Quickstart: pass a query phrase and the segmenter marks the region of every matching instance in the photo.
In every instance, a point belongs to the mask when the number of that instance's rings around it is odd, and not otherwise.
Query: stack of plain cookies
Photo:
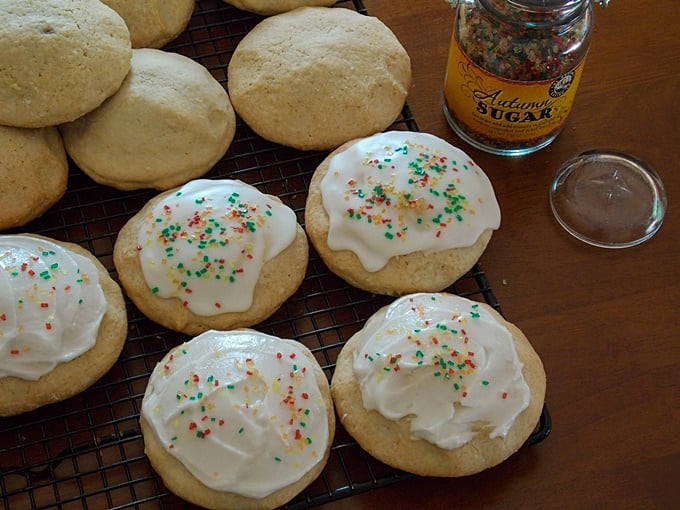
[[[58,202],[68,187],[68,158],[94,182],[124,191],[149,188],[159,191],[130,219],[117,236],[113,259],[123,291],[136,307],[157,324],[194,337],[169,352],[152,373],[140,415],[147,456],[171,491],[207,508],[273,508],[285,504],[318,476],[330,455],[336,415],[361,446],[387,464],[422,475],[459,476],[478,472],[505,460],[521,446],[538,420],[546,389],[542,363],[522,333],[487,306],[442,292],[475,265],[500,223],[500,211],[489,179],[468,155],[442,139],[423,133],[387,130],[400,115],[411,84],[411,59],[394,34],[380,20],[334,5],[334,0],[224,0],[235,7],[264,17],[233,50],[224,86],[202,65],[182,55],[160,49],[187,29],[195,4],[193,0],[0,0],[0,143],[2,179],[0,216],[0,231],[28,225]],[[126,336],[126,318],[122,291],[92,255],[68,243],[23,234],[0,236],[0,303],[8,309],[1,320],[0,387],[24,405],[0,405],[0,415],[18,414],[70,396],[88,387],[118,359]],[[313,354],[302,344],[249,330],[275,313],[301,286],[307,271],[310,243],[330,270],[349,284],[369,292],[398,297],[393,304],[378,311],[343,348],[330,385]],[[302,224],[281,200],[239,180],[203,178],[228,152],[237,130],[237,117],[255,134],[273,143],[299,150],[328,152],[312,177]],[[56,333],[52,325],[26,341],[19,322],[40,316],[51,306],[77,317],[83,334],[74,350],[65,338],[60,357],[34,358],[46,370],[16,369]],[[82,324],[68,280],[59,267],[66,263],[83,270],[93,282],[86,294],[96,310],[96,324]],[[4,298],[26,294],[41,263],[57,286],[46,303],[28,311]],[[82,370],[95,357],[101,358],[79,385],[55,395],[48,391],[75,370]],[[231,469],[223,469],[222,454],[229,456]]]

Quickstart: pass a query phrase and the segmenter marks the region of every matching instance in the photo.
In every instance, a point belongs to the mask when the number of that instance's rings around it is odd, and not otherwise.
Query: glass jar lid
[[[555,217],[564,229],[578,239],[595,246],[607,248],[622,248],[636,245],[652,237],[661,227],[667,206],[666,192],[659,176],[649,165],[635,157],[625,153],[611,150],[591,150],[583,153],[565,162],[557,172],[550,190],[550,204]]]

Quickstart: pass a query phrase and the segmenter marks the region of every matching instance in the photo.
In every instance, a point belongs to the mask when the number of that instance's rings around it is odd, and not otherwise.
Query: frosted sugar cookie
[[[52,126],[73,120],[94,109],[119,88],[130,67],[131,45],[129,32],[122,18],[114,11],[97,0],[1,0],[0,6],[0,125],[34,128]]]
[[[364,449],[381,461],[403,470],[426,476],[461,476],[475,473],[500,463],[519,449],[537,425],[543,405],[546,385],[544,370],[540,359],[522,332],[487,305],[446,293],[421,293],[401,297],[372,316],[361,330],[351,338],[340,353],[331,385],[334,402],[342,424]]]
[[[32,235],[2,235],[0,239],[0,416],[9,416],[32,410],[44,405],[63,400],[83,391],[108,371],[118,358],[127,335],[127,321],[126,310],[121,290],[98,260],[90,253],[77,245]]]
[[[130,32],[130,37],[133,48],[160,48],[175,39],[188,25],[195,6],[195,0],[101,0],[105,4],[115,10],[124,20]]]
[[[270,17],[262,21],[240,41],[228,65],[228,89],[236,112],[257,133],[265,139],[302,150],[332,150],[348,140],[373,134],[388,127],[400,115],[411,81],[411,68],[408,54],[391,31],[380,20],[343,8],[301,7],[292,11]]]
[[[0,126],[0,175],[2,175],[2,186],[0,186],[0,230],[21,226],[42,215],[63,196],[67,188],[68,164],[62,141],[58,131],[55,127],[32,129]]]
[[[500,210],[490,181],[481,169],[461,150],[430,134],[404,131],[391,131],[346,143],[333,152],[319,165],[311,180],[305,214],[305,228],[314,247],[329,268],[352,285],[378,294],[399,295],[415,292],[443,290],[467,272],[477,261],[488,244],[493,230],[500,226]]]
[[[268,15],[277,14],[292,10],[299,7],[306,6],[331,6],[336,3],[336,0],[224,0],[225,2],[245,11],[252,12],[263,15]]]
[[[232,142],[235,131],[235,115],[226,91],[205,67],[185,56],[156,49],[134,49],[131,61],[131,70],[119,90],[97,109],[71,123],[60,126],[66,150],[79,168],[97,182],[123,190],[150,188],[165,190],[183,184],[208,172],[223,156]]]
[[[335,418],[327,379],[311,352],[300,343],[263,334],[252,329],[226,332],[208,331],[170,351],[153,371],[142,403],[141,424],[147,456],[169,489],[186,500],[210,509],[272,509],[286,503],[316,478],[326,464],[335,430]]]
[[[297,290],[305,275],[308,258],[307,239],[293,212],[276,197],[262,193],[254,187],[237,180],[202,180],[192,181],[181,187],[161,194],[153,199],[120,230],[114,249],[114,261],[121,282],[129,297],[146,316],[166,327],[190,334],[197,334],[209,329],[230,329],[254,325],[269,317]]]

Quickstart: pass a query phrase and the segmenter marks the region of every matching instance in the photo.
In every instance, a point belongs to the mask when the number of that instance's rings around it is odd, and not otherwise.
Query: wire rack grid
[[[0,419],[0,504],[5,510],[44,509],[159,509],[194,508],[168,491],[145,458],[138,422],[141,401],[153,367],[169,349],[188,339],[147,319],[128,301],[129,338],[117,363],[104,377],[80,395],[16,417]],[[256,327],[263,332],[297,340],[309,347],[330,379],[339,350],[370,315],[389,302],[389,298],[369,294],[351,287],[331,273],[312,249],[306,278],[298,291],[271,318]],[[96,184],[72,164],[68,190],[60,202],[39,219],[20,229],[79,244],[94,253],[116,279],[112,253],[118,230],[156,193],[148,190],[124,192]],[[226,155],[206,177],[240,179],[279,197],[295,211],[301,224],[311,174],[327,154],[316,152],[303,152],[273,144],[257,136],[238,119],[236,136]],[[262,18],[233,8],[220,0],[199,0],[187,30],[165,50],[178,52],[199,61],[226,87],[228,59],[240,40]],[[400,481],[412,475],[391,468],[370,457],[338,426],[328,465],[320,477],[285,507],[291,509],[306,508]],[[500,307],[480,265],[447,290]],[[540,424],[526,445],[542,441],[550,432],[550,419],[545,408]],[[407,105],[392,129],[419,130]],[[344,1],[340,5],[367,14],[361,0]]]

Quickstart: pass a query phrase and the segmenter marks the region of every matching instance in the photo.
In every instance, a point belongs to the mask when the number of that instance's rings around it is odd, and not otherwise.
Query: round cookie
[[[165,192],[149,201],[121,230],[116,241],[113,255],[119,278],[129,297],[146,316],[166,327],[189,334],[197,334],[210,329],[225,330],[251,326],[268,318],[297,290],[305,276],[308,258],[307,238],[294,213],[276,197],[264,193],[238,180],[194,180],[180,188]]]
[[[33,129],[0,126],[0,174],[2,178],[0,189],[0,230],[9,229],[23,225],[43,214],[62,197],[66,190],[68,177],[68,162],[61,138],[56,127]]]
[[[124,21],[117,13],[97,0],[0,0],[0,125],[34,128],[52,126],[73,120],[94,109],[119,88],[130,68],[131,46],[129,33]]]
[[[352,285],[370,292],[388,295],[399,295],[423,291],[431,292],[443,290],[465,274],[477,261],[488,244],[493,230],[500,226],[500,212],[490,181],[483,172],[465,153],[433,135],[406,131],[391,131],[346,143],[330,154],[317,168],[310,183],[305,213],[305,227],[311,242],[329,269]]]
[[[499,464],[519,449],[534,430],[542,410],[546,388],[545,373],[540,359],[522,332],[487,305],[449,294],[422,293],[401,297],[372,316],[361,330],[350,339],[339,354],[331,385],[332,394],[338,415],[345,428],[367,452],[386,464],[418,475],[448,477],[469,475]]]
[[[131,43],[133,48],[161,48],[173,40],[185,30],[191,18],[195,5],[195,0],[100,0],[105,4],[115,10],[124,20],[130,32]]]
[[[411,69],[408,55],[392,32],[380,20],[343,8],[301,7],[292,11],[270,17],[262,21],[240,41],[228,65],[228,89],[236,112],[253,130],[265,139],[302,150],[332,150],[348,140],[376,133],[388,127],[400,114],[411,82]]]
[[[311,352],[300,343],[263,334],[253,330],[239,330],[228,332],[208,331],[170,351],[153,371],[143,399],[140,422],[147,456],[170,490],[187,501],[212,509],[273,509],[286,503],[319,476],[327,461],[335,430],[335,417],[327,379]]]
[[[185,56],[156,49],[134,49],[131,61],[131,70],[118,92],[93,111],[73,122],[60,126],[67,153],[84,172],[97,182],[123,190],[150,188],[165,190],[206,174],[224,155],[233,139],[235,131],[235,115],[226,91],[205,67]]]
[[[60,401],[80,393],[95,382],[109,370],[118,359],[127,335],[127,316],[122,291],[94,255],[77,245],[30,234],[0,236],[0,370],[0,416],[9,416],[33,410],[44,405]]]
[[[277,14],[292,10],[299,7],[306,6],[325,6],[329,7],[335,4],[337,0],[223,0],[227,3],[239,9],[263,15],[270,15]]]

